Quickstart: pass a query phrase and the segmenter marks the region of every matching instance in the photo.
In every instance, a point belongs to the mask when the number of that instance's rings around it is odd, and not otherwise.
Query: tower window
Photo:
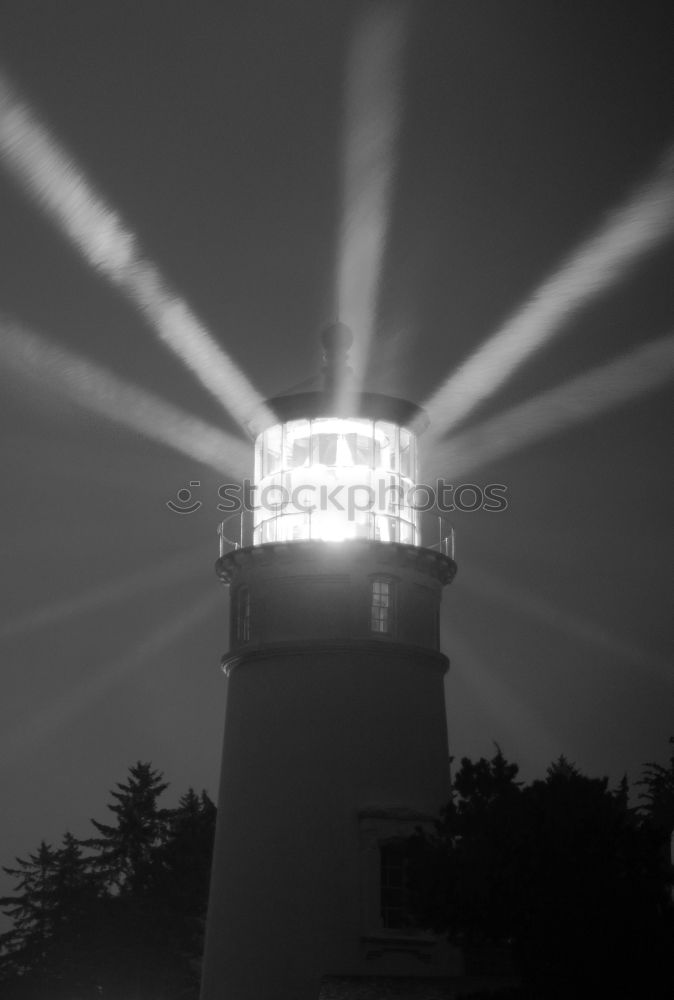
[[[239,642],[248,642],[250,639],[250,595],[248,586],[241,586],[237,592],[236,619],[236,637]]]
[[[403,928],[413,923],[410,911],[408,880],[408,853],[405,841],[396,840],[380,843],[380,891],[381,917],[383,926],[392,929]]]
[[[392,634],[394,622],[394,582],[384,579],[376,579],[372,581],[371,614],[370,624],[372,632],[383,634]]]

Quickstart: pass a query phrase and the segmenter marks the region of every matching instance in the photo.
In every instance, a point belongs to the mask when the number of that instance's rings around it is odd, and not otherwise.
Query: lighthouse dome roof
[[[386,421],[412,429],[416,433],[424,432],[429,422],[426,412],[413,402],[386,394],[356,390],[353,384],[352,371],[348,364],[348,351],[353,342],[353,334],[345,324],[335,323],[325,328],[321,334],[324,353],[324,362],[321,372],[267,400],[265,416],[254,422],[256,432],[260,432],[275,422],[284,423],[291,420],[337,416]]]

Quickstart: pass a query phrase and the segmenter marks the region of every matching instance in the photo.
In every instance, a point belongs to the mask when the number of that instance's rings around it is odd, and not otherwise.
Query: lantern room
[[[264,411],[252,428],[255,436],[255,460],[252,498],[253,523],[241,521],[241,546],[317,541],[338,542],[362,540],[422,547],[420,513],[415,502],[418,480],[417,436],[429,425],[425,411],[410,401],[378,393],[355,391],[347,353],[353,339],[350,329],[338,323],[323,331],[324,364],[320,376],[265,402]],[[447,526],[438,518],[439,542],[430,546],[451,555],[452,537],[444,535]],[[239,546],[225,536],[226,521],[220,527],[222,556],[228,545]]]
[[[392,420],[364,416],[336,416],[327,408],[320,416],[320,399],[308,398],[303,398],[312,415],[276,423],[258,434],[255,446],[255,502],[253,544],[307,540],[340,541],[358,538],[417,545],[418,517],[413,504],[417,470],[416,437],[412,430]],[[298,397],[286,397],[293,402],[292,410],[302,408]]]

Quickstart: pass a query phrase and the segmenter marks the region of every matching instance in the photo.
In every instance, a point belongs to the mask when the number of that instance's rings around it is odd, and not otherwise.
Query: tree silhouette
[[[17,868],[2,867],[6,873],[17,879],[16,896],[0,898],[0,906],[5,907],[5,913],[14,920],[14,928],[0,937],[0,944],[4,948],[3,969],[19,974],[29,973],[33,968],[44,964],[53,935],[53,908],[55,893],[55,875],[59,856],[50,845],[42,841],[36,853],[29,855],[27,859],[16,858]]]
[[[15,989],[21,987],[20,995],[76,998],[95,996],[96,919],[100,905],[100,897],[86,866],[79,844],[69,832],[65,834],[62,847],[56,850],[43,842],[37,853],[26,860],[17,859],[18,869],[3,869],[18,879],[17,896],[0,899],[0,906],[8,907],[5,912],[14,919],[14,929],[3,936],[4,957],[0,966],[2,980],[14,980]]]
[[[118,890],[122,895],[142,892],[150,884],[154,853],[165,837],[170,811],[158,807],[157,800],[168,787],[160,772],[153,770],[150,764],[138,761],[131,769],[127,783],[117,783],[117,791],[110,792],[114,802],[107,807],[116,817],[116,825],[108,825],[92,819],[93,824],[101,836],[82,841],[82,846],[93,849],[92,868],[105,888]]]
[[[68,832],[63,839],[63,845],[58,852],[54,875],[54,892],[51,917],[52,927],[50,949],[50,979],[54,985],[59,983],[65,996],[79,995],[86,996],[95,995],[96,975],[96,954],[100,947],[97,929],[101,908],[101,895],[95,881],[89,872],[86,860],[77,839]]]
[[[669,766],[644,764],[642,807],[630,809],[627,781],[611,791],[607,779],[588,778],[563,756],[551,765],[544,779],[525,784],[518,779],[518,768],[497,749],[492,759],[463,760],[453,780],[452,795],[432,834],[419,830],[409,844],[409,898],[420,922],[443,932],[462,945],[469,963],[490,950],[510,954],[523,980],[522,997],[544,1000],[582,996],[634,995],[656,1000],[674,995],[670,957],[674,944],[674,920],[670,894],[671,864],[663,849],[673,825],[674,755]],[[196,1000],[216,811],[208,795],[188,789],[174,809],[161,808],[158,801],[168,785],[150,764],[137,762],[111,793],[112,824],[92,821],[98,835],[80,842],[67,832],[59,849],[42,841],[37,851],[4,870],[17,880],[15,893],[0,900],[14,928],[0,937],[0,989],[4,1000]]]
[[[470,952],[476,947],[509,948],[529,995],[542,999],[626,991],[651,998],[670,996],[674,985],[665,955],[672,944],[665,871],[652,833],[628,805],[624,782],[617,791],[609,791],[607,779],[587,778],[563,757],[549,767],[546,778],[523,787],[516,782],[517,766],[508,764],[499,751],[491,761],[463,762],[453,784],[453,796],[433,836],[419,832],[413,842],[413,891],[421,921],[445,932]]]
[[[660,832],[664,840],[668,841],[674,831],[674,737],[670,737],[669,741],[672,750],[668,766],[664,766],[650,761],[644,765],[643,775],[638,784],[645,789],[639,797],[646,802],[643,809],[651,826]]]
[[[58,851],[43,842],[37,852],[6,871],[17,880],[15,895],[0,900],[0,904],[15,923],[12,930],[0,938],[0,989],[5,1000],[196,1000],[216,811],[205,792],[199,796],[190,788],[174,810],[160,808],[158,800],[167,787],[161,774],[140,761],[130,768],[128,778],[111,792],[114,823],[106,824],[92,820],[98,836],[80,842],[68,833]]]
[[[197,990],[202,957],[216,814],[216,807],[204,791],[199,797],[192,788],[180,799],[178,807],[169,813],[166,837],[157,852],[153,876],[152,898],[155,912],[161,915],[161,929],[163,941],[169,945],[173,953],[180,955],[181,963],[180,977],[185,989]]]
[[[545,781],[536,781],[523,793],[523,821],[527,852],[521,870],[527,889],[518,908],[516,932],[519,962],[528,979],[555,996],[580,987],[593,990],[627,988],[643,991],[653,970],[651,961],[659,934],[659,909],[663,901],[660,865],[650,837],[626,803],[623,790],[609,791],[607,779],[588,778],[562,759],[550,767]],[[656,997],[657,977],[653,977],[650,996]]]
[[[181,843],[186,848],[191,834],[198,841],[196,829],[202,819],[200,801],[190,789],[176,810],[161,809],[157,802],[168,786],[161,773],[153,769],[149,763],[137,762],[130,770],[128,780],[111,793],[114,802],[108,805],[117,822],[113,825],[92,821],[100,836],[83,841],[83,845],[94,851],[89,863],[102,888],[106,891],[104,924],[106,940],[104,960],[98,964],[104,995],[147,998],[187,996],[196,990],[194,962],[200,955],[203,927],[197,921],[206,905],[207,892],[201,870],[204,860],[193,852],[178,859]],[[195,897],[202,892],[200,911]]]

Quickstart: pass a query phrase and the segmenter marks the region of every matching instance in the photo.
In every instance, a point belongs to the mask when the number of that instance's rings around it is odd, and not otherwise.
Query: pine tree
[[[159,986],[171,973],[170,955],[168,961],[162,939],[162,915],[157,913],[155,894],[157,854],[161,849],[167,834],[169,811],[159,807],[158,800],[168,786],[161,773],[153,769],[151,763],[138,762],[131,767],[126,782],[118,782],[111,794],[113,801],[107,806],[116,819],[114,825],[91,820],[99,835],[82,841],[81,845],[89,850],[88,866],[103,899],[97,936],[96,974],[104,996],[149,999],[163,995]]]
[[[14,929],[3,936],[2,979],[23,997],[67,997],[71,1000],[96,996],[94,967],[92,961],[95,950],[95,931],[101,901],[86,867],[79,845],[71,834],[66,833],[62,847],[57,850],[43,842],[37,853],[26,860],[17,859],[18,869],[3,869],[18,880],[16,896],[0,899],[0,905],[8,907],[4,912],[14,920]]]
[[[454,940],[470,947],[499,944],[509,937],[511,925],[511,902],[505,888],[513,866],[513,844],[519,833],[518,827],[520,784],[517,780],[518,765],[508,762],[497,745],[493,759],[482,758],[475,763],[464,757],[453,781],[452,796],[439,821],[434,835],[419,831],[412,846],[411,890],[421,922],[438,930],[447,929]]]
[[[637,783],[646,790],[640,794],[640,798],[645,801],[644,810],[650,823],[665,839],[669,839],[674,833],[674,736],[669,739],[672,750],[668,766],[664,766],[658,763],[650,762],[644,764],[643,778]]]
[[[15,894],[0,901],[15,924],[12,930],[0,938],[0,994],[8,1000],[191,1000],[197,998],[216,810],[205,791],[199,796],[191,789],[182,797],[176,809],[161,809],[157,801],[167,787],[160,773],[140,761],[131,768],[126,781],[116,785],[109,808],[116,818],[113,825],[92,821],[99,836],[80,842],[67,832],[58,850],[43,842],[37,852],[6,871],[17,880]]]
[[[159,917],[162,939],[169,947],[174,964],[173,989],[180,984],[184,992],[176,995],[188,997],[197,996],[203,946],[216,814],[216,808],[205,791],[198,795],[190,788],[181,798],[177,808],[169,812],[167,836],[161,848],[157,851],[153,899],[155,910]]]
[[[54,875],[54,890],[52,916],[52,940],[50,948],[52,976],[59,984],[64,995],[70,998],[97,996],[96,986],[98,979],[96,973],[97,959],[106,943],[102,933],[105,910],[105,900],[89,870],[88,861],[83,854],[79,843],[70,832],[64,835],[62,848],[58,851]]]
[[[3,867],[4,872],[17,880],[16,895],[0,898],[0,906],[5,914],[14,920],[14,928],[0,937],[0,945],[3,951],[1,969],[5,978],[25,975],[39,968],[45,976],[49,948],[54,932],[54,907],[56,872],[58,864],[58,853],[46,842],[42,841],[36,853],[29,855],[27,860],[16,858],[17,868]]]
[[[509,946],[522,978],[536,1000],[555,1000],[578,995],[674,997],[674,983],[666,957],[673,946],[667,908],[666,882],[653,834],[629,806],[625,781],[614,792],[605,778],[589,778],[563,757],[551,765],[544,780],[522,787],[514,780],[517,770],[499,755],[491,761],[464,762],[454,781],[454,794],[434,837],[422,834],[417,838],[416,887],[421,918],[468,947],[468,954],[478,955],[470,946]]]
[[[151,883],[154,851],[160,846],[166,834],[169,811],[158,807],[157,800],[168,786],[160,772],[153,770],[150,764],[139,761],[130,768],[127,783],[117,783],[117,791],[110,792],[115,802],[107,806],[117,819],[114,826],[91,820],[101,836],[82,841],[82,845],[94,851],[92,866],[105,888],[125,894],[141,894]]]

